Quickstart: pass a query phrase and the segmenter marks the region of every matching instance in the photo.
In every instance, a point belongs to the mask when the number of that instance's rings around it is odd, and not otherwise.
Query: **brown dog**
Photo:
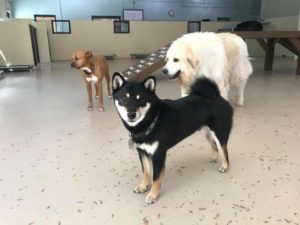
[[[83,70],[84,80],[85,80],[88,94],[88,99],[89,103],[87,108],[89,111],[93,109],[92,90],[92,84],[90,83],[95,83],[96,99],[99,99],[99,111],[104,111],[103,102],[102,80],[105,78],[107,83],[107,87],[108,97],[111,98],[110,77],[108,64],[105,58],[101,55],[93,55],[91,51],[83,50],[76,50],[73,54],[72,58],[71,67],[74,68]]]

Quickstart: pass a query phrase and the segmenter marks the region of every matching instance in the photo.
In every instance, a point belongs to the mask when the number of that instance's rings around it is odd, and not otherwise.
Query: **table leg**
[[[267,40],[267,44],[266,48],[267,47],[266,51],[265,60],[264,69],[267,71],[272,71],[273,63],[274,54],[275,44],[275,40],[277,39],[271,38]]]
[[[296,75],[300,75],[300,56],[296,57],[299,58],[297,60],[297,64]]]
[[[297,66],[296,73],[298,75],[300,75],[300,38],[290,38],[289,41],[291,44],[293,52],[298,56],[297,62]]]

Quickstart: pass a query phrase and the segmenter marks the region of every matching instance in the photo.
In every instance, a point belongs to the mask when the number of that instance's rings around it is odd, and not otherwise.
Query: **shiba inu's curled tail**
[[[202,77],[197,79],[196,80],[192,85],[191,88],[190,95],[194,94],[199,95],[205,97],[213,97],[220,96],[220,92],[218,87],[216,83],[208,78]]]

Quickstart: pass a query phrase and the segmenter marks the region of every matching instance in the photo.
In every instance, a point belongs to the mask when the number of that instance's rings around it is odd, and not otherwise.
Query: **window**
[[[144,20],[144,13],[143,9],[123,9],[123,20],[129,21],[132,20]]]
[[[51,20],[49,21],[53,20],[56,20],[56,15],[46,15],[36,14],[34,15],[34,19],[35,21],[46,20]]]
[[[195,21],[188,21],[188,25],[187,32],[190,33],[195,32],[199,32],[201,29],[201,22]]]
[[[229,17],[217,17],[217,21],[223,21],[227,22],[231,20],[230,19]]]
[[[91,18],[91,20],[106,20],[113,21],[117,20],[117,21],[121,20],[121,17],[119,16],[98,16],[92,15]]]
[[[52,33],[55,34],[70,34],[71,32],[70,20],[53,20],[51,21],[52,25]]]
[[[129,33],[130,31],[130,26],[129,21],[113,21],[114,31],[114,33]]]

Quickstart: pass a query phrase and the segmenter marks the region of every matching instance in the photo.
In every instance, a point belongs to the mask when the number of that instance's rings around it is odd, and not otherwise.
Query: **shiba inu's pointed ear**
[[[126,81],[125,80],[121,74],[117,72],[116,71],[113,75],[112,82],[112,87],[114,91],[119,89],[120,88],[124,85]]]
[[[156,80],[154,76],[152,76],[148,78],[143,82],[145,89],[151,92],[154,92],[155,90],[156,84]]]

